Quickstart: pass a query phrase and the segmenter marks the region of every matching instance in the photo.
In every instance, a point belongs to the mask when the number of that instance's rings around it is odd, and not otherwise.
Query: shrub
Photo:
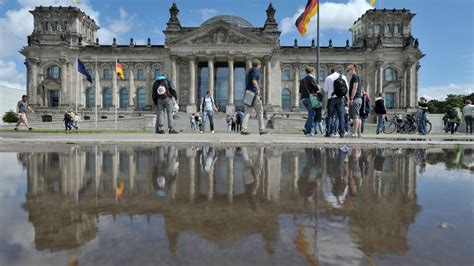
[[[10,110],[6,112],[2,118],[3,122],[8,123],[16,123],[18,120],[17,114],[14,111]]]

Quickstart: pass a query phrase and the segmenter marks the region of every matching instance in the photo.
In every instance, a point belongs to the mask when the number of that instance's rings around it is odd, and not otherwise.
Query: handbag
[[[247,90],[245,91],[244,100],[244,104],[250,107],[253,107],[254,103],[255,103],[256,95],[255,93],[249,90]]]
[[[302,80],[304,81],[305,90],[306,89],[309,95],[309,97],[312,109],[313,108],[318,108],[322,107],[322,103],[318,98],[318,97],[310,93],[308,89],[307,90],[306,80]]]

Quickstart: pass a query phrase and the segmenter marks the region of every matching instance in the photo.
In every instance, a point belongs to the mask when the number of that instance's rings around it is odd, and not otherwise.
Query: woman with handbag
[[[315,69],[312,67],[306,67],[305,69],[307,76],[300,81],[300,87],[299,89],[300,97],[304,105],[308,112],[308,115],[303,132],[306,136],[314,136],[313,129],[313,124],[314,118],[316,114],[316,108],[321,108],[322,106],[320,99],[317,95],[320,91],[320,89],[316,82],[315,77]]]

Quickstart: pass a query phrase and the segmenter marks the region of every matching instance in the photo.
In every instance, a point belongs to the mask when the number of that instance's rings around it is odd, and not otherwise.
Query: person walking
[[[260,78],[260,73],[261,63],[258,59],[254,59],[252,63],[252,68],[248,72],[246,76],[246,91],[250,91],[255,93],[255,98],[251,106],[245,104],[245,113],[243,118],[241,134],[244,135],[249,135],[250,133],[248,130],[248,122],[250,115],[250,113],[253,109],[257,114],[259,131],[260,135],[267,134],[270,132],[265,129],[265,126],[263,116],[263,104],[261,98],[261,90],[258,83]]]
[[[214,124],[213,115],[216,110],[217,112],[217,108],[211,95],[211,91],[208,90],[205,96],[201,98],[200,109],[201,107],[202,118],[202,122],[200,128],[200,133],[204,133],[205,129],[206,120],[206,116],[209,120],[211,133],[214,134]]]
[[[357,67],[355,64],[351,64],[346,68],[347,75],[351,78],[349,86],[349,115],[353,122],[353,132],[352,137],[361,137],[361,126],[360,111],[362,104],[362,95],[361,82],[357,72]]]
[[[369,96],[366,91],[363,91],[362,98],[362,105],[360,111],[361,127],[360,132],[361,130],[361,134],[364,134],[365,128],[365,122],[367,119],[370,113],[371,107],[370,108],[371,102],[371,100]]]
[[[81,119],[79,114],[75,112],[74,111],[74,116],[72,117],[73,127],[75,127],[77,131],[79,129],[79,125],[78,123],[83,121],[81,120],[83,119]]]
[[[236,131],[239,132],[242,130],[242,124],[243,116],[244,116],[243,112],[239,110],[236,114]]]
[[[70,115],[66,110],[64,114],[63,120],[65,127],[65,131],[71,130],[71,126],[70,123],[71,119],[72,119]]]
[[[418,111],[418,130],[420,135],[427,135],[426,124],[428,117],[428,105],[426,99],[423,97],[421,97],[418,103],[418,107],[417,105]]]
[[[153,84],[152,91],[152,96],[155,106],[157,106],[157,117],[155,129],[155,133],[160,134],[164,134],[165,132],[163,129],[164,123],[164,119],[165,111],[167,114],[168,126],[169,130],[169,134],[179,134],[174,128],[173,113],[174,103],[172,97],[178,102],[176,91],[172,88],[171,84],[165,76],[158,76]]]
[[[383,93],[379,93],[377,98],[375,100],[375,108],[374,110],[376,114],[377,118],[377,125],[376,134],[379,134],[383,132],[385,124],[385,117],[387,113],[386,106],[385,108],[385,103],[383,95]]]
[[[29,125],[26,113],[30,111],[34,113],[34,110],[29,106],[28,101],[28,96],[26,95],[22,95],[22,99],[17,103],[16,112],[19,120],[18,121],[15,126],[14,130],[18,130],[19,125],[22,123],[30,130],[33,128]]]
[[[195,118],[195,113],[192,113],[189,119],[190,119],[190,126],[192,131],[196,131],[196,125],[195,120],[194,116]]]
[[[466,134],[472,134],[472,129],[474,110],[474,105],[473,105],[471,100],[469,99],[465,102],[466,104],[462,111],[465,123],[466,130]]]
[[[348,89],[347,80],[345,76],[335,71],[335,69],[331,69],[331,74],[325,80],[324,91],[327,95],[328,103],[327,125],[325,137],[331,137],[331,132],[338,126],[340,138],[343,138],[345,134],[344,115],[345,115],[344,98],[347,94]],[[337,117],[338,125],[334,124],[335,114]]]
[[[453,107],[449,109],[448,114],[449,119],[450,127],[451,134],[459,134],[458,131],[458,129],[461,123],[462,119],[462,113],[459,107]]]
[[[316,84],[315,75],[315,69],[311,67],[305,67],[305,71],[308,75],[300,81],[300,85],[299,89],[300,97],[302,100],[303,104],[308,112],[308,116],[304,127],[303,132],[306,136],[314,136],[313,130],[313,126],[314,118],[316,114],[316,110],[313,107],[311,103],[310,96],[314,96],[320,92],[320,87]]]

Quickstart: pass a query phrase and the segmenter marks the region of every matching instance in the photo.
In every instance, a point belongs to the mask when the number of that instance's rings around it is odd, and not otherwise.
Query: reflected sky
[[[0,265],[65,265],[76,257],[79,264],[128,265],[132,264],[151,265],[362,265],[421,265],[472,265],[473,229],[473,152],[469,149],[352,149],[326,148],[286,149],[255,147],[165,147],[143,148],[105,146],[69,147],[61,152],[0,153],[0,243]],[[447,222],[453,229],[440,229],[439,224]]]

